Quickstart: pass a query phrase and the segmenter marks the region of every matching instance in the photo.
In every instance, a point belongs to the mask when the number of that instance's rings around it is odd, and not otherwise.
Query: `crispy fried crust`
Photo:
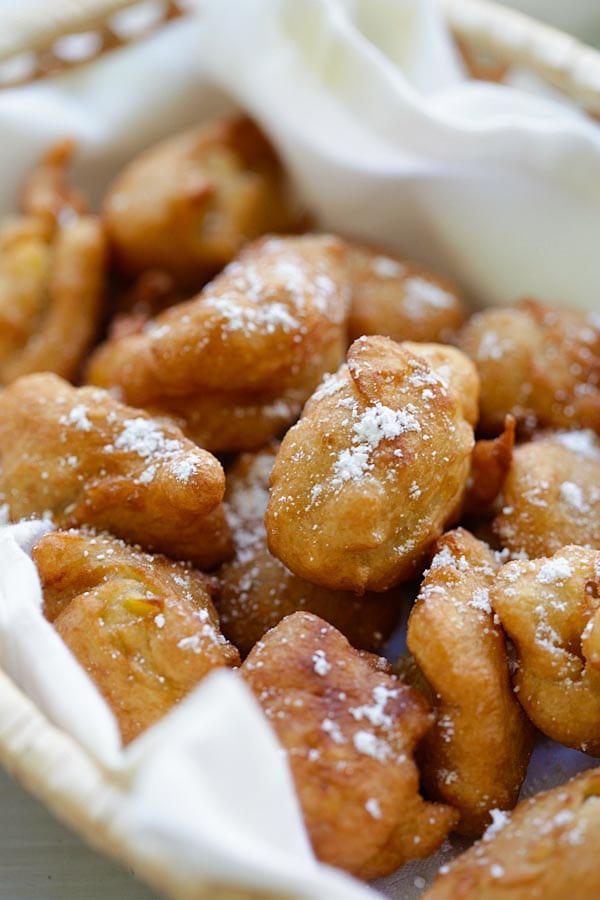
[[[507,416],[503,432],[497,438],[477,440],[471,458],[471,470],[462,513],[472,517],[491,516],[494,511],[494,504],[504,485],[512,464],[515,438],[516,423],[514,417]]]
[[[362,598],[348,592],[333,591],[306,581],[293,574],[268,551],[264,515],[268,500],[269,477],[277,448],[272,447],[255,454],[242,454],[227,475],[226,507],[234,538],[235,552],[233,559],[222,565],[218,572],[220,587],[215,599],[224,633],[245,656],[268,629],[276,625],[282,618],[299,610],[311,611],[333,625],[345,635],[353,646],[370,650],[378,650],[390,635],[398,619],[400,606],[404,598],[400,590],[379,594],[369,594]]]
[[[516,553],[524,553],[531,558],[550,555],[570,543],[591,546],[600,550],[600,442],[592,432],[564,432],[518,446],[515,450],[499,504],[500,510],[493,523],[494,530],[504,546]]]
[[[211,600],[212,580],[189,567],[160,556],[150,556],[110,536],[71,531],[51,533],[40,540],[31,552],[40,576],[44,600],[44,613],[96,684],[116,716],[124,742],[128,742],[160,718],[179,701],[214,667],[239,664],[238,651],[221,636],[217,615]]]
[[[69,219],[84,215],[88,212],[88,200],[83,194],[68,183],[66,175],[76,149],[76,142],[67,138],[52,145],[42,157],[25,180],[21,194],[21,207],[26,216],[30,216],[52,228]]]
[[[0,384],[7,384],[21,375],[39,371],[51,371],[69,379],[74,379],[97,334],[102,313],[106,262],[106,242],[100,222],[95,216],[84,215],[86,202],[64,182],[64,174],[73,150],[72,142],[62,142],[51,149],[31,174],[24,190],[23,204],[26,215],[6,224],[0,232]]]
[[[375,662],[354,650],[339,632],[314,615],[298,612],[284,620],[260,641],[241,668],[242,674],[256,695],[287,753],[313,848],[320,859],[368,880],[392,872],[408,859],[425,856],[439,845],[457,817],[449,807],[426,803],[418,793],[419,773],[411,757],[415,746],[432,722],[425,701],[416,691],[381,671]]]
[[[109,190],[104,206],[104,219],[117,262],[129,274],[138,274],[149,268],[161,268],[173,275],[179,283],[195,288],[229,262],[245,242],[271,231],[280,232],[293,229],[298,220],[283,171],[272,147],[253,123],[245,117],[236,116],[209,123],[161,142],[133,160],[118,177]]]
[[[472,317],[460,334],[458,345],[476,364],[481,380],[481,407],[480,430],[487,435],[501,431],[506,414],[514,415],[521,429],[530,430],[537,428],[591,428],[600,432],[600,329],[595,318],[580,311],[554,308],[527,298],[511,308],[488,309]]]
[[[231,538],[221,502],[224,494],[224,475],[221,465],[211,454],[196,447],[173,424],[156,422],[144,412],[119,404],[107,392],[93,388],[74,388],[54,375],[44,374],[20,378],[0,394],[0,499],[7,504],[11,519],[49,514],[61,528],[85,524],[113,532],[117,536],[180,559],[188,559],[201,567],[209,568],[226,558],[231,549]]]
[[[521,703],[531,720],[542,732],[558,742],[595,755],[600,755],[600,617],[598,611],[600,603],[600,551],[567,545],[551,557],[530,561],[513,561],[502,567],[492,591],[493,606],[504,628],[516,647],[518,663],[514,678],[515,690]]]
[[[284,437],[272,474],[272,491],[265,519],[271,552],[300,577],[331,588],[362,593],[367,590],[382,591],[414,574],[429,546],[460,506],[468,475],[474,433],[462,410],[471,401],[459,398],[446,378],[452,379],[452,365],[446,366],[443,378],[425,359],[384,337],[370,337],[357,340],[349,350],[348,365],[322,384],[307,404],[300,422]],[[456,352],[452,350],[446,359],[451,360]]]
[[[451,805],[462,814],[457,830],[466,835],[479,836],[490,822],[489,811],[494,808],[509,809],[515,805],[527,768],[534,741],[534,732],[513,693],[504,638],[501,628],[494,620],[490,603],[490,592],[499,564],[490,549],[462,528],[445,534],[436,544],[436,554],[425,577],[408,622],[407,645],[429,685],[437,718],[434,727],[423,739],[418,758],[427,795]]]
[[[600,769],[594,769],[580,775],[561,786],[520,803],[511,816],[498,817],[497,825],[490,830],[483,839],[448,866],[423,896],[423,900],[535,900],[564,900],[569,897],[579,900],[595,900],[600,894],[600,871],[597,854],[600,848]]]
[[[88,374],[90,383],[118,389],[126,402],[178,418],[187,434],[204,448],[223,451],[259,448],[296,419],[302,404],[326,373],[337,369],[344,356],[348,294],[343,263],[344,245],[336,238],[309,235],[297,238],[270,238],[251,245],[195,299],[175,306],[158,316],[144,332],[106,343],[93,355]]]
[[[348,242],[348,257],[352,294],[349,322],[350,341],[364,335],[385,335],[397,341],[438,342],[444,343],[451,341],[465,321],[466,315],[465,306],[454,285],[418,264],[368,246]]]

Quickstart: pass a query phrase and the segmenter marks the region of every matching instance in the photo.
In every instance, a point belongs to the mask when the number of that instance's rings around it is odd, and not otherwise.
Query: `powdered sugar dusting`
[[[370,705],[365,704],[358,707],[353,707],[349,708],[349,712],[357,722],[366,718],[374,727],[389,727],[392,723],[392,717],[384,712],[388,700],[398,697],[398,692],[394,689],[390,690],[383,685],[377,685],[373,690],[374,703]]]
[[[312,657],[313,665],[315,673],[320,676],[326,676],[331,669],[331,665],[327,660],[325,652],[322,650],[316,650]]]
[[[77,404],[66,414],[60,417],[60,424],[66,426],[71,426],[81,431],[88,432],[92,430],[92,423],[88,417],[88,408],[83,404]]]
[[[596,458],[600,457],[600,444],[594,432],[588,429],[577,431],[570,431],[557,434],[553,437],[553,441],[558,443],[570,450],[588,457]]]
[[[197,470],[198,462],[191,453],[186,456],[184,443],[177,439],[167,438],[159,425],[154,421],[141,417],[125,419],[121,432],[115,437],[112,445],[105,446],[105,451],[111,453],[118,450],[135,454],[149,463],[136,480],[141,484],[148,484],[153,480],[161,463],[169,462],[171,474],[179,481],[186,483]]]
[[[402,277],[405,272],[405,266],[398,261],[386,256],[380,255],[372,258],[370,265],[373,272],[382,278],[395,278]]]
[[[482,840],[489,843],[510,821],[510,814],[505,811],[498,809],[489,810],[492,821],[484,833]]]
[[[369,798],[365,804],[365,808],[371,817],[375,819],[381,819],[382,815],[380,805],[376,798]]]
[[[360,753],[371,757],[381,762],[385,762],[388,758],[390,754],[390,748],[387,742],[377,737],[371,732],[360,730],[355,733],[353,737],[353,743],[356,750]]]
[[[566,558],[562,557],[555,557],[544,562],[539,571],[536,580],[541,584],[554,584],[563,582],[573,574],[572,567]]]
[[[404,284],[405,295],[403,304],[408,315],[415,319],[422,315],[425,307],[445,310],[451,308],[454,304],[455,300],[454,296],[433,282],[418,276],[407,278]]]
[[[334,464],[334,486],[350,480],[359,481],[365,473],[373,468],[371,456],[383,440],[392,440],[407,432],[421,432],[421,425],[410,407],[394,410],[378,401],[375,405],[367,408],[355,421],[352,428],[352,447],[342,450]]]

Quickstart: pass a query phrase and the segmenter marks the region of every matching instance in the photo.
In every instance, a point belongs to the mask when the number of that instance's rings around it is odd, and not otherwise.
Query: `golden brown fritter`
[[[462,415],[474,429],[477,425],[479,413],[479,379],[474,365],[466,355],[454,347],[445,344],[431,343],[417,343],[405,340],[402,345],[404,349],[425,360],[431,367],[437,376],[447,388],[452,390],[456,398],[460,404]]]
[[[44,613],[102,693],[116,717],[125,744],[160,718],[215,667],[238,665],[238,652],[220,633],[217,615],[211,600],[212,580],[186,565],[141,552],[108,535],[95,535],[79,531],[49,533],[33,547],[32,556],[40,576],[44,600]]]
[[[444,343],[452,340],[466,319],[465,305],[455,286],[418,264],[395,255],[363,245],[348,242],[348,262],[352,293],[349,323],[350,341],[364,335],[385,335],[397,341],[438,342]]]
[[[177,288],[172,277],[167,273],[158,269],[150,269],[141,274],[132,285],[118,287],[115,292],[114,305],[114,313],[108,327],[108,337],[115,340],[142,331],[153,317],[173,305],[186,299]]]
[[[436,539],[461,504],[469,472],[474,430],[463,414],[472,401],[455,393],[452,383],[453,365],[447,365],[441,375],[427,360],[384,337],[364,337],[355,342],[348,352],[348,363],[336,375],[325,380],[306,405],[302,418],[283,439],[272,474],[272,490],[265,520],[271,552],[300,577],[331,588],[362,593],[367,590],[381,591],[414,575],[431,543]],[[477,379],[472,368],[472,389],[476,397]],[[448,361],[458,352],[449,347]]]
[[[88,203],[86,197],[67,182],[66,174],[76,149],[75,141],[67,138],[57,142],[47,150],[25,180],[21,193],[20,204],[24,214],[44,223],[51,228],[64,224],[65,221],[88,213]]]
[[[447,806],[426,803],[419,793],[419,774],[412,757],[415,746],[433,721],[421,694],[378,669],[377,659],[357,653],[337,630],[312,614],[298,612],[284,619],[258,643],[240,670],[255,694],[287,753],[310,838],[317,857],[367,880],[390,873],[410,858],[424,857],[438,847],[457,817]]]
[[[497,808],[508,809],[515,805],[525,776],[534,741],[534,732],[513,693],[504,636],[492,613],[490,593],[499,564],[491,549],[462,528],[445,534],[436,544],[436,554],[425,577],[408,622],[407,644],[427,682],[437,717],[435,725],[424,737],[419,749],[418,759],[426,792],[432,798],[452,805],[462,814],[457,830],[466,835],[479,836],[490,822],[489,810]]]
[[[515,644],[518,662],[514,677],[515,691],[528,716],[540,731],[558,742],[594,755],[600,754],[600,551],[567,545],[551,557],[530,561],[511,561],[501,568],[492,590],[492,605],[508,635]]]
[[[600,894],[600,872],[596,850],[600,851],[600,768],[581,773],[563,785],[521,802],[510,816],[497,812],[494,824],[480,841],[443,869],[431,888],[422,895],[424,900],[556,900],[571,897],[575,900],[595,900]]]
[[[11,520],[48,515],[61,527],[76,527],[85,523],[142,546],[209,569],[225,559],[231,551],[231,538],[222,503],[225,484],[221,465],[211,454],[196,447],[172,424],[156,421],[143,412],[118,403],[107,392],[94,388],[74,388],[55,375],[41,374],[20,378],[0,394],[0,502],[7,504]]]
[[[73,150],[71,142],[64,142],[50,149],[31,175],[25,188],[23,201],[26,215],[7,223],[0,231],[0,384],[7,384],[21,375],[39,371],[52,371],[72,380],[78,373],[83,359],[96,336],[102,312],[106,258],[105,238],[98,218],[83,214],[86,205],[81,197],[64,183],[64,171]]]
[[[513,307],[488,309],[473,316],[460,333],[458,345],[475,363],[481,379],[481,408],[480,429],[485,434],[495,434],[501,430],[506,414],[512,414],[521,428],[530,431],[536,428],[590,428],[600,432],[600,327],[596,315],[574,310],[551,307],[527,298]]]
[[[516,423],[513,416],[507,416],[503,432],[497,438],[477,440],[471,458],[471,468],[463,510],[464,515],[477,518],[491,516],[494,511],[494,504],[504,485],[512,464],[515,439]]]
[[[222,565],[218,573],[220,588],[215,598],[223,631],[245,656],[268,629],[274,626],[284,617],[299,610],[306,610],[320,616],[343,633],[354,647],[377,651],[390,635],[399,617],[399,608],[404,598],[399,590],[382,594],[369,594],[362,598],[348,592],[333,591],[306,581],[293,574],[268,551],[264,515],[268,500],[269,477],[277,448],[271,447],[256,454],[242,454],[227,475],[226,508],[233,533],[235,549],[234,557]]]
[[[258,449],[295,420],[304,402],[325,373],[336,370],[344,356],[348,294],[343,267],[343,244],[335,238],[310,235],[296,238],[269,238],[252,244],[195,299],[175,306],[158,316],[143,333],[108,342],[94,354],[88,373],[90,383],[118,389],[126,402],[177,418],[186,434],[202,446],[215,451]]]
[[[110,188],[104,204],[104,220],[118,265],[129,274],[138,274],[149,268],[161,268],[173,275],[179,283],[195,289],[234,258],[244,242],[270,232],[280,232],[295,228],[298,218],[282,168],[272,147],[255,125],[245,117],[235,116],[214,121],[177,135],[152,147],[136,158],[125,168]]]
[[[499,503],[500,510],[493,523],[494,530],[505,547],[517,554],[524,554],[531,558],[550,555],[570,543],[600,548],[600,441],[591,431],[558,433],[518,446],[515,450]]]

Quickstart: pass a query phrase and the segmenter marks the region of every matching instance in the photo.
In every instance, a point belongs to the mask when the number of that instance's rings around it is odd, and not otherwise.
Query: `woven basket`
[[[168,19],[184,15],[187,4],[182,0],[158,0],[150,4],[134,0],[54,0],[51,4],[37,1],[11,13],[0,14],[0,63],[4,62],[9,82],[30,80],[108,51],[146,33]],[[515,66],[529,70],[563,93],[593,116],[600,117],[600,53],[558,30],[538,22],[525,15],[487,0],[440,0],[449,26],[474,76],[496,79]],[[150,14],[135,33],[121,27],[114,15],[129,7],[150,7]],[[77,53],[64,42],[65,36],[83,34],[97,37]],[[16,59],[21,64],[10,66],[5,64]]]
[[[58,817],[97,849],[126,864],[154,888],[177,900],[208,898],[215,900],[249,900],[260,897],[254,892],[206,884],[182,885],[175,874],[141,851],[133,852],[124,845],[114,821],[122,787],[113,775],[102,770],[72,738],[52,725],[29,699],[0,670],[0,763]],[[448,24],[474,76],[496,79],[515,67],[529,70],[562,92],[591,115],[600,117],[600,54],[571,37],[519,13],[485,0],[441,0]],[[183,3],[172,0],[156,4],[156,13],[135,35],[123,33],[114,17],[118,12],[138,4],[140,0],[55,0],[51,3],[27,4],[15,13],[0,13],[0,82],[21,83],[83,62],[134,39],[139,39],[169,19],[187,14]],[[60,46],[66,35],[95,35],[91,51],[75,59]],[[15,65],[15,60],[25,60],[29,65]],[[66,772],[63,760],[70,760]]]

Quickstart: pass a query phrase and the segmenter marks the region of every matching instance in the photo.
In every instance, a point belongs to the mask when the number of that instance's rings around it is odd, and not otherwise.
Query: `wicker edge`
[[[128,788],[126,777],[106,770],[72,738],[49,722],[32,701],[18,689],[7,675],[0,669],[0,764],[61,821],[94,848],[128,868],[133,867],[137,875],[153,888],[173,900],[266,900],[266,893],[209,882],[191,881],[161,860],[148,853],[125,831],[119,809]],[[279,900],[275,895],[269,895],[270,900]]]
[[[121,10],[137,4],[141,0],[52,0],[52,3],[45,2],[25,3],[0,16],[0,61],[22,53],[44,50],[57,40],[65,35],[100,29],[111,15]]]
[[[486,0],[440,0],[449,26],[454,35],[469,47],[489,54],[502,64],[527,68],[561,91],[592,115],[600,117],[600,52],[556,29],[539,22],[517,11]]]
[[[561,91],[592,115],[600,117],[600,52],[558,30],[537,21],[521,13],[488,0],[439,0],[450,29],[462,48],[470,52],[487,54],[493,58],[497,71],[516,65],[530,70]],[[86,31],[102,30],[110,16],[119,11],[138,4],[141,0],[55,0],[50,4],[38,0],[8,14],[0,15],[0,61],[28,52],[42,53],[61,37]],[[472,71],[479,72],[474,65]]]

